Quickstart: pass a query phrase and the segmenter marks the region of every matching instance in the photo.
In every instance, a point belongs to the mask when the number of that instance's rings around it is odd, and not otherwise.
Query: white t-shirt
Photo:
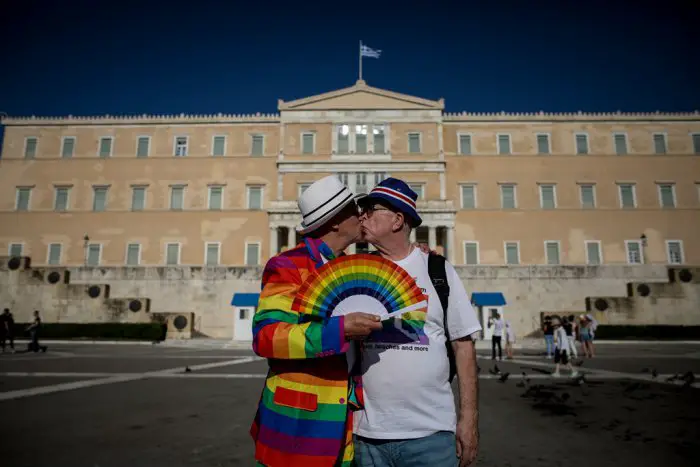
[[[428,255],[415,248],[407,257],[396,263],[407,271],[428,296],[428,309],[425,320],[403,320],[399,317],[386,321],[383,330],[372,333],[366,342],[362,360],[363,386],[365,409],[354,414],[354,432],[361,436],[378,439],[409,439],[427,436],[440,431],[455,431],[456,419],[454,396],[448,380],[449,366],[445,345],[446,339],[443,326],[443,310],[438,296],[428,275]],[[448,312],[448,329],[453,340],[470,335],[482,329],[461,281],[452,265],[447,262],[446,270],[450,292]]]
[[[554,330],[555,348],[562,350],[569,350],[569,341],[565,330],[563,326],[560,326]]]
[[[504,326],[504,321],[501,317],[497,319],[492,319],[492,323],[494,327],[493,336],[503,336]]]

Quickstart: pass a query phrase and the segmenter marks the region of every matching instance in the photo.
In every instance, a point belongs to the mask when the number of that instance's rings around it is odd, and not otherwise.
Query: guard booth
[[[490,318],[494,318],[497,312],[505,320],[504,308],[507,304],[504,295],[499,292],[474,292],[471,297],[471,303],[476,309],[477,315],[483,330],[482,333],[482,339],[491,340],[493,332],[493,327],[489,328],[488,323]]]
[[[252,329],[253,317],[257,308],[259,298],[259,294],[255,293],[234,293],[231,304],[234,309],[233,334],[233,341],[249,342],[253,340],[253,334]]]

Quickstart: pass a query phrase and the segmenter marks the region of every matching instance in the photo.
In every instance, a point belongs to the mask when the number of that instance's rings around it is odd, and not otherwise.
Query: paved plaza
[[[3,466],[100,467],[123,466],[252,466],[252,443],[248,435],[267,365],[248,350],[212,345],[204,346],[52,344],[46,354],[0,354],[0,434]],[[658,344],[600,345],[598,358],[583,363],[586,380],[579,385],[566,378],[551,378],[552,365],[534,349],[520,350],[514,361],[498,363],[499,375],[486,351],[480,351],[480,374],[481,448],[477,464],[484,466],[641,466],[700,465],[700,407],[697,401],[700,385],[679,380],[666,381],[687,372],[700,373],[700,344]],[[501,381],[507,371],[510,378]]]

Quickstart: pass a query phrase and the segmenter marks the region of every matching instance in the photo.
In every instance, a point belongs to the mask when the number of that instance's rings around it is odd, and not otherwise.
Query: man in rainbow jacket
[[[354,456],[352,437],[353,411],[362,408],[362,390],[360,376],[351,371],[357,354],[356,343],[383,326],[376,315],[358,312],[336,317],[321,317],[303,314],[292,310],[292,303],[304,281],[312,271],[339,255],[349,246],[361,239],[361,228],[356,196],[336,176],[328,176],[312,184],[301,196],[298,203],[302,216],[302,225],[297,229],[304,237],[304,242],[270,259],[264,268],[260,298],[253,322],[253,349],[257,355],[268,359],[269,369],[251,431],[255,444],[255,458],[258,464],[270,467],[324,467],[351,466]]]

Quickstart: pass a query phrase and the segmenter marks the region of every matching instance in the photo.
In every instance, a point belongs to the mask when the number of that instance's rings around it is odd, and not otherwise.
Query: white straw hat
[[[298,206],[302,216],[302,220],[300,225],[296,229],[300,234],[304,235],[315,230],[339,213],[342,209],[355,200],[365,196],[364,194],[355,194],[334,175],[330,175],[319,180],[310,185],[299,198],[298,202]]]

